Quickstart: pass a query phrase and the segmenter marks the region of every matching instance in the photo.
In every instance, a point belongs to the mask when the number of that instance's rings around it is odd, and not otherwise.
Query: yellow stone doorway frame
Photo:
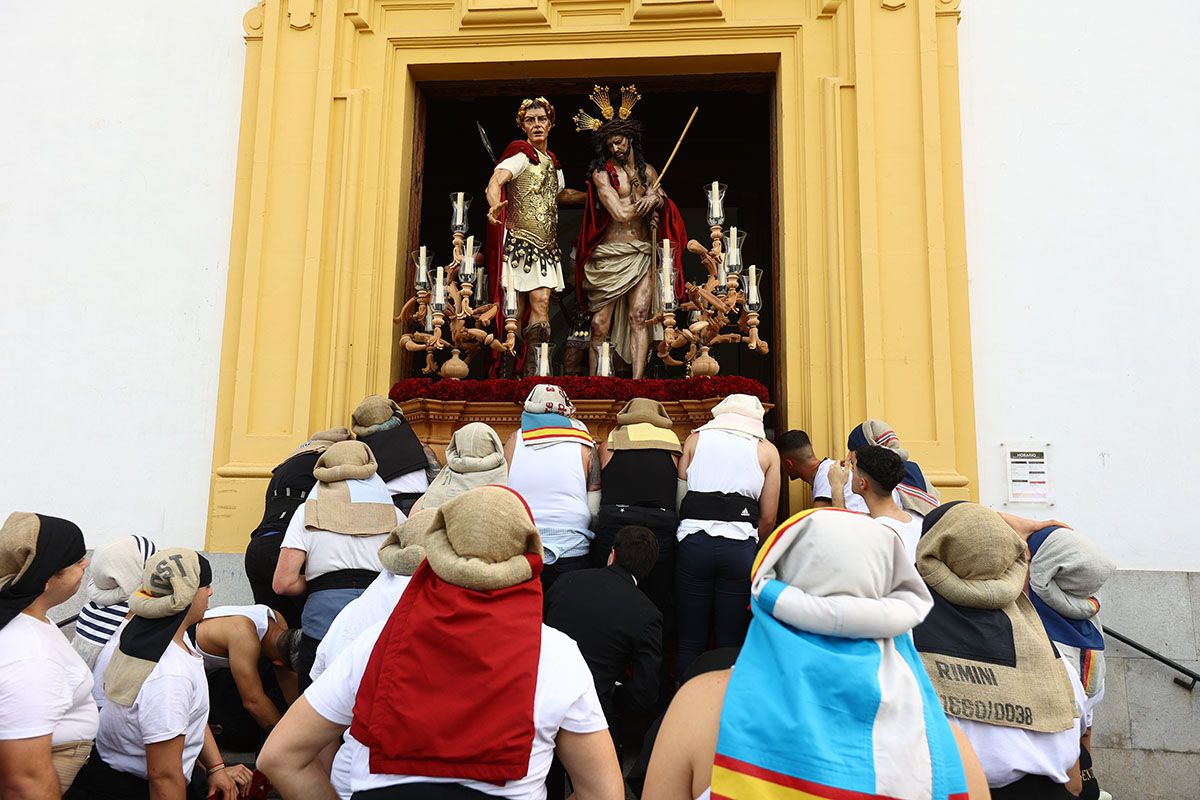
[[[397,372],[392,317],[397,305],[397,265],[415,242],[407,241],[416,170],[413,163],[419,84],[425,81],[772,73],[774,77],[776,260],[780,347],[772,353],[781,375],[780,424],[806,429],[821,452],[840,456],[847,430],[868,416],[889,420],[946,498],[975,496],[976,463],[962,186],[957,40],[958,0],[266,0],[246,14],[247,54],[207,543],[211,550],[240,551],[261,515],[263,492],[272,467],[312,431],[346,423],[362,395],[387,391]],[[793,483],[793,507],[806,499]]]

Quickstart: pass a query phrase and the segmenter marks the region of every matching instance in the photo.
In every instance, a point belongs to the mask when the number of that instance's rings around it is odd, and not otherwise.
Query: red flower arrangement
[[[536,384],[545,383],[561,386],[572,401],[597,399],[627,401],[638,396],[662,402],[711,399],[737,393],[753,395],[764,402],[769,402],[769,392],[763,384],[753,379],[737,376],[696,377],[684,379],[633,379],[576,376],[451,381],[419,377],[400,380],[391,389],[389,397],[398,403],[417,398],[451,401],[521,403]]]

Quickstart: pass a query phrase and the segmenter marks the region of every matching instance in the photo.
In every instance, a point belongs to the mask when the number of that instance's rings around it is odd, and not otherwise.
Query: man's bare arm
[[[564,188],[557,194],[557,202],[561,205],[566,205],[570,206],[577,205],[582,205],[586,200],[586,192],[569,188]]]
[[[228,646],[228,654],[231,672],[244,708],[255,720],[264,731],[270,732],[280,719],[281,715],[278,709],[265,693],[258,671],[258,663],[261,656],[261,646],[253,626],[253,622],[242,617],[249,631],[242,631],[243,635],[231,639]]]
[[[636,218],[633,204],[618,195],[617,190],[613,188],[605,171],[597,169],[592,176],[593,186],[602,205],[609,214],[611,218],[619,222],[628,222]]]
[[[498,213],[501,206],[500,193],[501,189],[514,175],[507,169],[499,168],[494,170],[485,191],[485,196],[489,207],[487,218],[491,224],[500,224]]]

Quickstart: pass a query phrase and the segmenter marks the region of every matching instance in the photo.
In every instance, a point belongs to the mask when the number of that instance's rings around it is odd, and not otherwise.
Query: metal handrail
[[[56,624],[59,629],[64,628],[74,623],[79,619],[79,615],[77,614],[63,620],[58,621]]]
[[[1133,648],[1186,676],[1187,680],[1176,676],[1173,680],[1176,684],[1190,691],[1194,689],[1200,679],[1200,674],[1149,648],[1131,639],[1108,626],[1104,626],[1104,633]]]

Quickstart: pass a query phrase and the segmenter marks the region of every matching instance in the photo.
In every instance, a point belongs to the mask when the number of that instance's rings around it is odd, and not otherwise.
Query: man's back
[[[658,688],[658,672],[661,661],[662,615],[637,586],[631,574],[620,566],[614,565],[606,568],[581,570],[565,574],[554,584],[547,596],[545,622],[574,639],[593,674],[597,692],[607,713],[611,713],[614,684],[619,680],[625,685],[631,704],[647,710],[656,699]],[[631,668],[631,677],[624,677]]]

